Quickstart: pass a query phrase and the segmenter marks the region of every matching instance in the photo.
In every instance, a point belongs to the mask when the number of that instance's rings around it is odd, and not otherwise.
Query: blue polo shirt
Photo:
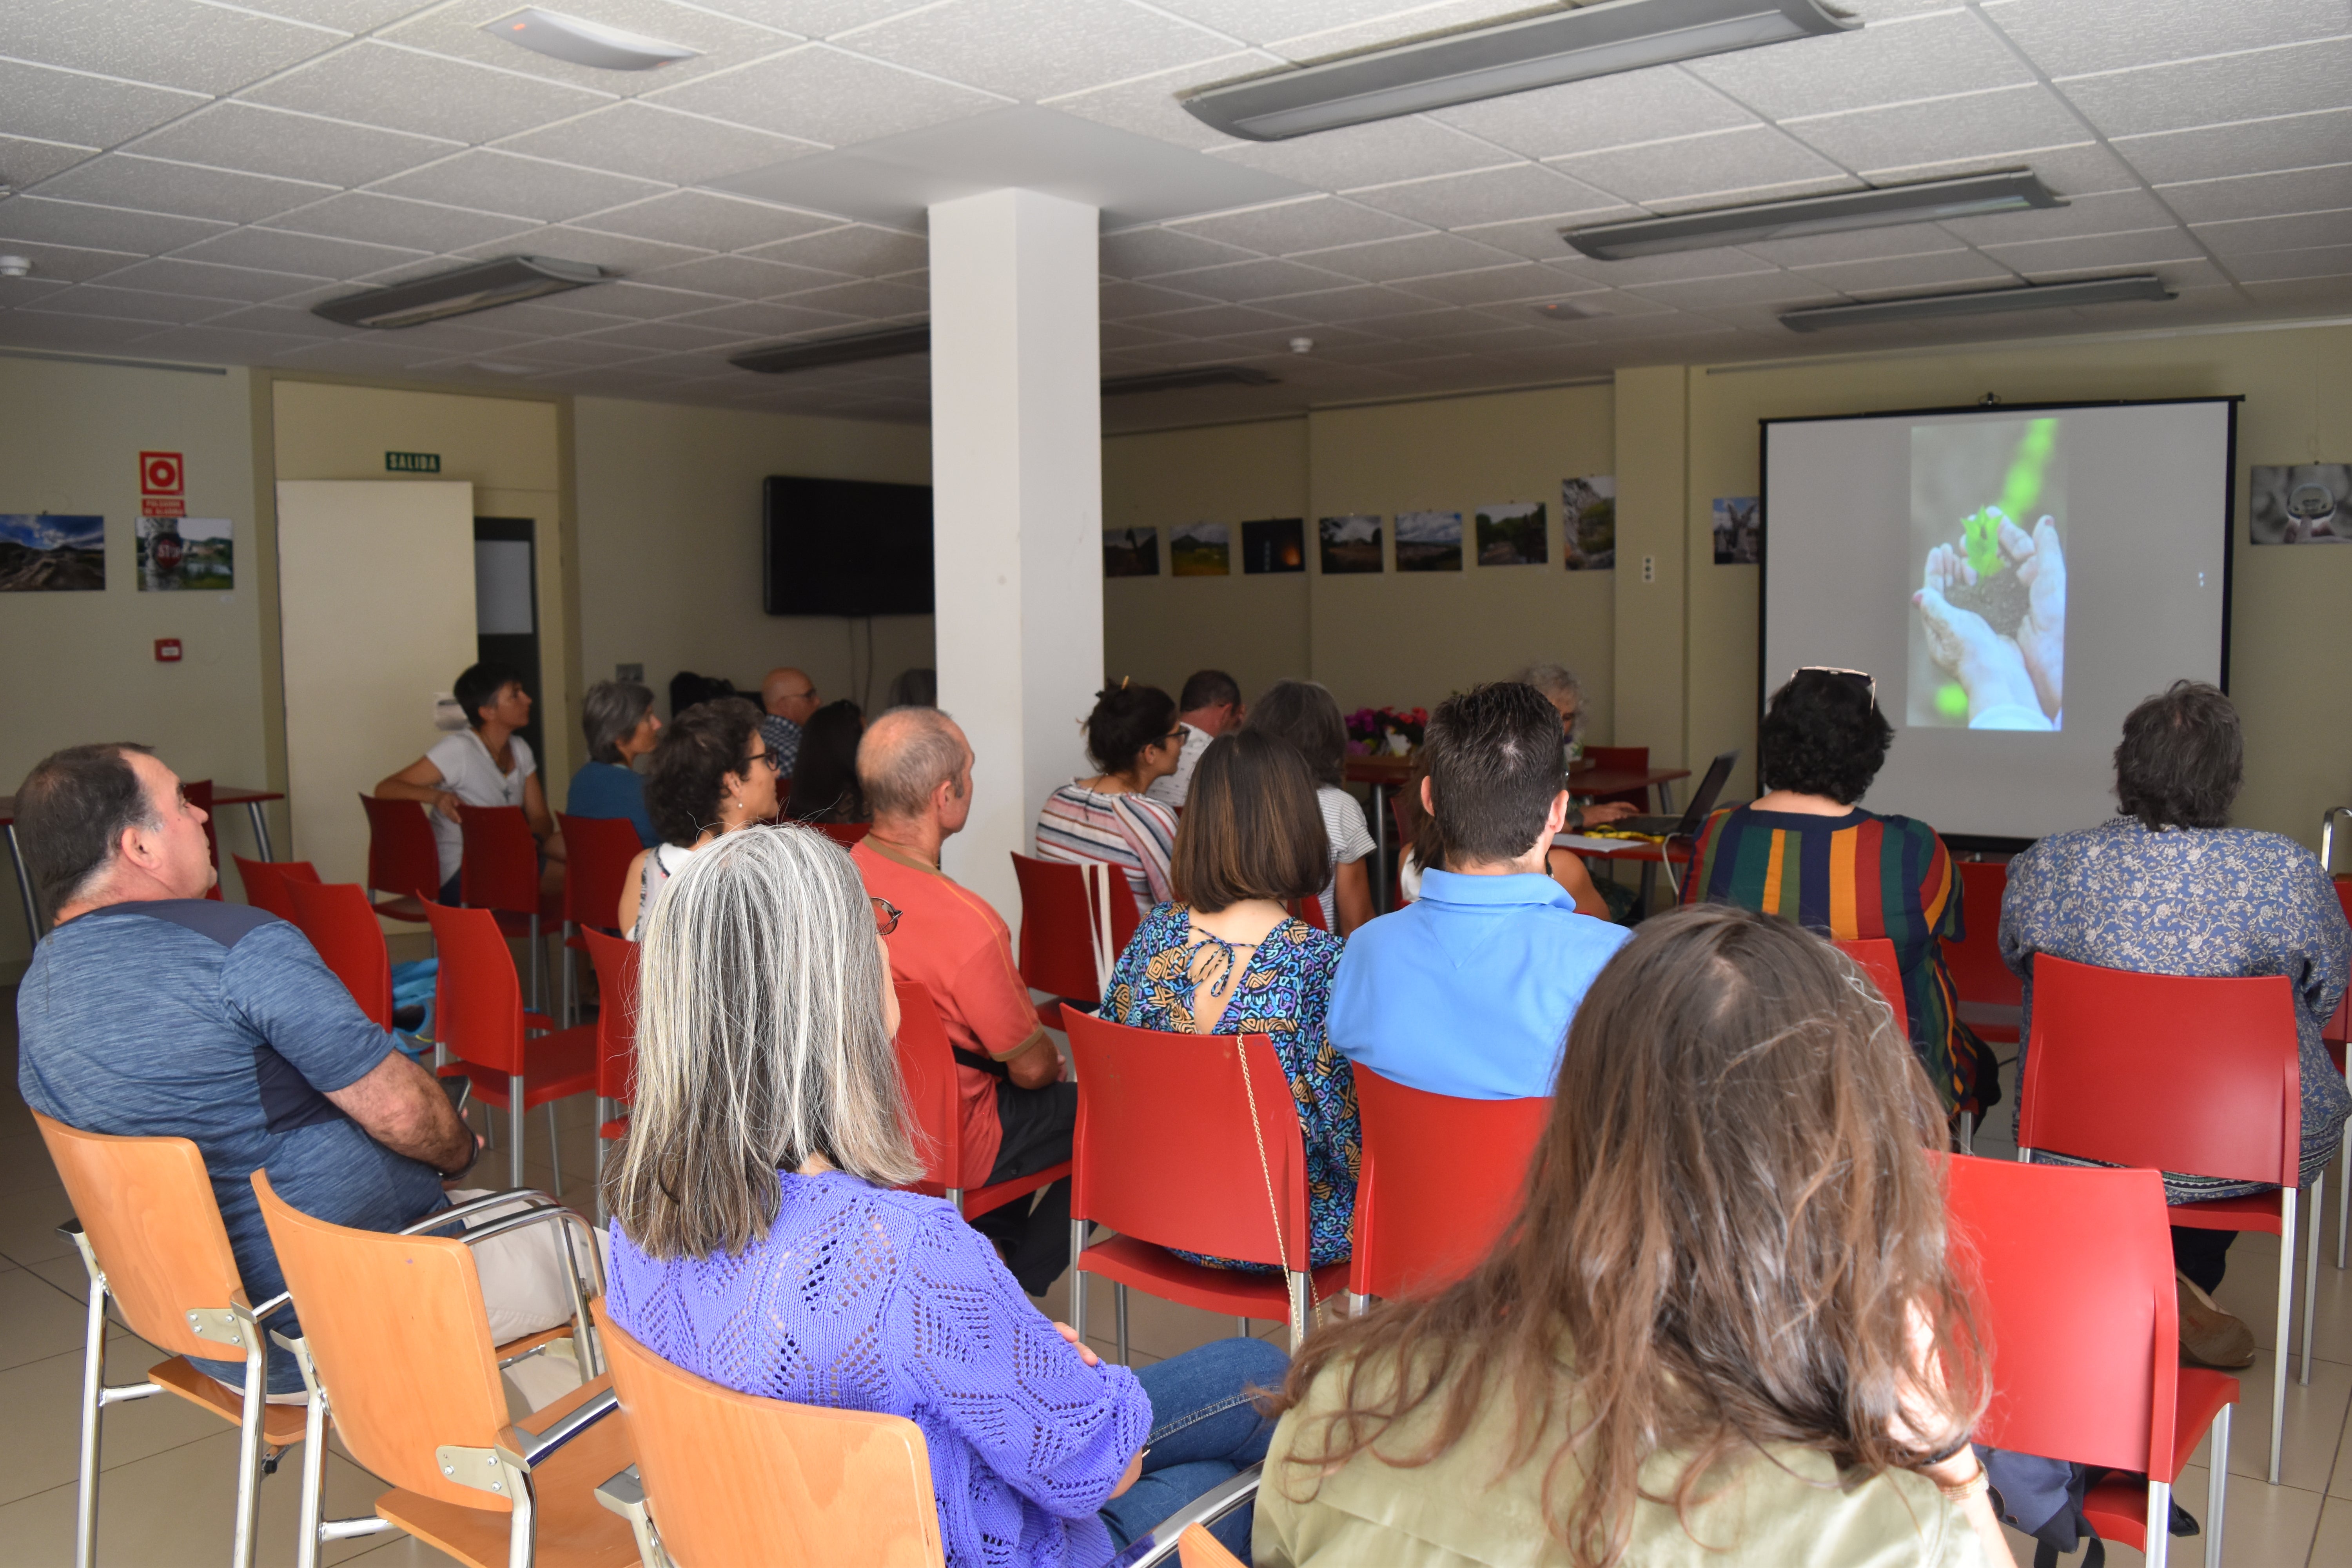
[[[1466,876],[1433,869],[1424,873],[1419,901],[1367,923],[1349,937],[1333,984],[1328,1024],[1329,1040],[1350,1061],[1412,1089],[1465,1099],[1504,1099],[1550,1095],[1570,1020],[1597,974],[1633,933],[1622,927],[1576,912],[1571,894],[1545,875]]]
[[[592,760],[575,773],[568,790],[565,810],[568,816],[585,818],[627,819],[636,830],[643,847],[651,847],[662,842],[644,799],[644,779],[630,768]]]

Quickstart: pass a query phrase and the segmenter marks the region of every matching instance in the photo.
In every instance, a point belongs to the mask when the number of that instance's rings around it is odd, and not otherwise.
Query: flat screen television
[[[769,616],[860,616],[929,614],[933,609],[932,489],[926,486],[772,475],[763,484],[763,606]]]

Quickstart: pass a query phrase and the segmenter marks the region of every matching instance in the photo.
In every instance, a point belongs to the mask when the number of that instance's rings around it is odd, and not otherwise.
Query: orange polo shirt
[[[870,895],[886,900],[901,911],[903,919],[889,942],[894,978],[920,983],[930,991],[953,1046],[995,1058],[1012,1052],[1036,1033],[1040,1023],[1027,986],[1019,973],[1008,925],[985,900],[945,876],[938,868],[867,837],[850,851]],[[958,1059],[957,1071],[963,1108],[963,1185],[983,1185],[995,1163],[1003,1135],[995,1103],[996,1078]]]

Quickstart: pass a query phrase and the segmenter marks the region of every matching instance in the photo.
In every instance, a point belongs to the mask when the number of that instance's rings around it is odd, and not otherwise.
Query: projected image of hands
[[[2057,731],[2063,720],[2067,574],[2063,532],[2064,465],[2059,418],[1915,427],[1912,436],[1913,559],[1919,564],[1907,671],[1906,720],[1913,726],[2032,731]]]

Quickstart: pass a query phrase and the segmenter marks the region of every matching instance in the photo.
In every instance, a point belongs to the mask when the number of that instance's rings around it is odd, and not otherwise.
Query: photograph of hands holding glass
[[[2058,517],[2063,507],[2063,468],[2057,418],[1960,427],[1922,427],[1913,432],[1914,560],[1925,559],[1911,600],[1915,609],[1906,720],[1913,726],[2048,731],[2063,726],[2067,570]],[[2000,499],[1970,504],[1991,490]]]

